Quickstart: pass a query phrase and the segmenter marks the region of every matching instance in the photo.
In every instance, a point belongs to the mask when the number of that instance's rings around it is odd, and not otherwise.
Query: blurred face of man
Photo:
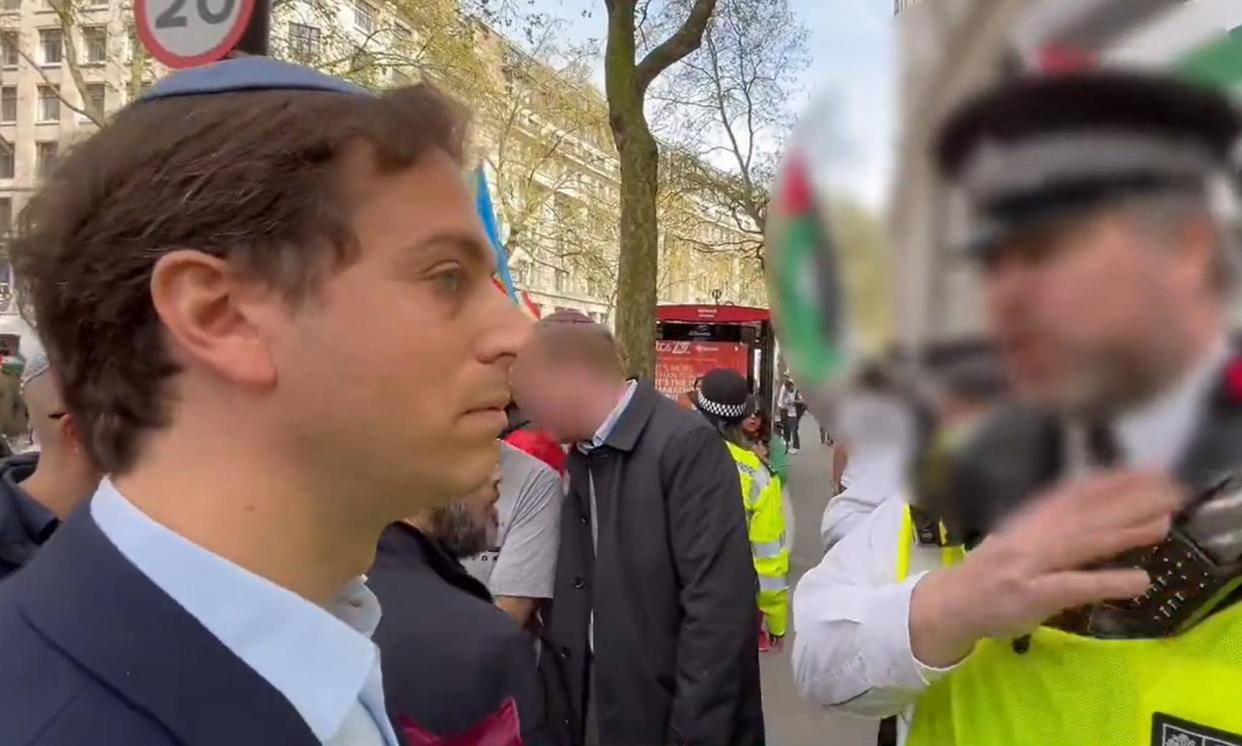
[[[587,390],[593,387],[592,373],[580,365],[558,364],[538,348],[530,348],[523,351],[514,367],[511,380],[514,397],[522,411],[561,443],[589,439],[600,423],[591,423],[588,413],[593,410]]]
[[[488,549],[493,542],[498,526],[496,504],[499,498],[500,470],[497,466],[486,484],[469,495],[434,511],[431,518],[431,534],[450,555],[460,559],[478,554]]]
[[[492,283],[494,264],[459,166],[444,153],[430,152],[412,167],[389,175],[379,172],[368,152],[361,152],[345,171],[360,252],[356,261],[326,279],[320,296],[292,311],[278,332],[273,356],[279,382],[283,425],[292,435],[298,460],[319,473],[347,474],[354,495],[380,499],[400,516],[445,503],[486,483],[499,457],[498,435],[507,426],[508,369],[530,326]]]
[[[1115,210],[1017,236],[1003,246],[985,268],[985,298],[992,327],[1019,395],[1041,405],[1072,414],[1106,415],[1153,395],[1187,361],[1187,305],[1202,301],[1210,259],[1210,247],[1180,243],[1170,235],[1155,236],[1134,213]]]

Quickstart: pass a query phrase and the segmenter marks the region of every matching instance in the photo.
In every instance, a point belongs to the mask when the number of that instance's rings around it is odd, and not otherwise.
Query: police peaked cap
[[[961,191],[971,216],[968,240],[977,251],[987,251],[1009,232],[1045,219],[1077,214],[1126,197],[1167,192],[1201,193],[1226,187],[1232,200],[1236,195],[1234,152],[1242,126],[1242,118],[1232,102],[1221,93],[1159,73],[1116,70],[1098,70],[1047,77],[1026,76],[1001,82],[957,108],[942,125],[935,140],[934,155],[939,170],[952,187]]]

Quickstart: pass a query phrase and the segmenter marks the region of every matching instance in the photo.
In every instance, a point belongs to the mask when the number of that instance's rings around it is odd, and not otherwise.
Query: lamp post
[[[254,10],[250,20],[243,34],[229,56],[270,56],[270,32],[271,0],[255,0]]]

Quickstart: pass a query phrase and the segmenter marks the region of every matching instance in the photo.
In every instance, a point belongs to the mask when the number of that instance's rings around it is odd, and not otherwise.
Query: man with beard
[[[899,714],[906,746],[1077,744],[1242,744],[1242,593],[1242,507],[1235,476],[1242,461],[1242,359],[1228,349],[1227,324],[1239,199],[1232,162],[1242,123],[1227,97],[1150,72],[1096,71],[1006,81],[957,110],[942,130],[936,155],[940,169],[973,209],[970,249],[979,262],[988,316],[1019,402],[976,432],[947,465],[909,497],[884,502],[835,546],[795,591],[795,673],[803,695],[822,705],[876,717]]]
[[[21,395],[28,411],[39,451],[10,457],[0,463],[0,579],[15,572],[32,559],[40,546],[48,540],[62,521],[80,504],[96,491],[102,476],[83,449],[75,418],[65,408],[57,377],[45,355],[39,354],[28,364],[21,377]]]
[[[486,486],[450,505],[417,514],[406,521],[392,524],[383,534],[367,582],[385,611],[374,637],[384,659],[385,701],[394,720],[416,744],[419,732],[446,738],[490,725],[502,732],[516,722],[525,741],[530,742],[541,715],[537,695],[534,641],[506,613],[493,605],[488,589],[463,567],[460,560],[486,550],[497,527],[496,507],[501,476],[499,466]]]

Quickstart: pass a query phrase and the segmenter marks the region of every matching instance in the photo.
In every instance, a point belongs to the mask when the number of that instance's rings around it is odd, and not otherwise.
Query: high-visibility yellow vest
[[[1025,653],[1016,652],[1011,640],[981,640],[965,662],[934,684],[917,701],[905,746],[1242,746],[1242,604],[1235,604],[1176,637],[1150,640],[1099,640],[1044,627],[1035,630]],[[904,580],[915,538],[908,509],[898,556],[899,577]],[[942,562],[960,559],[961,549],[943,552]]]
[[[785,525],[780,481],[754,453],[726,441],[739,472],[753,559],[759,583],[757,602],[759,610],[765,615],[768,632],[775,636],[784,636],[787,630],[789,611],[788,575],[789,567],[789,555],[785,540]]]

